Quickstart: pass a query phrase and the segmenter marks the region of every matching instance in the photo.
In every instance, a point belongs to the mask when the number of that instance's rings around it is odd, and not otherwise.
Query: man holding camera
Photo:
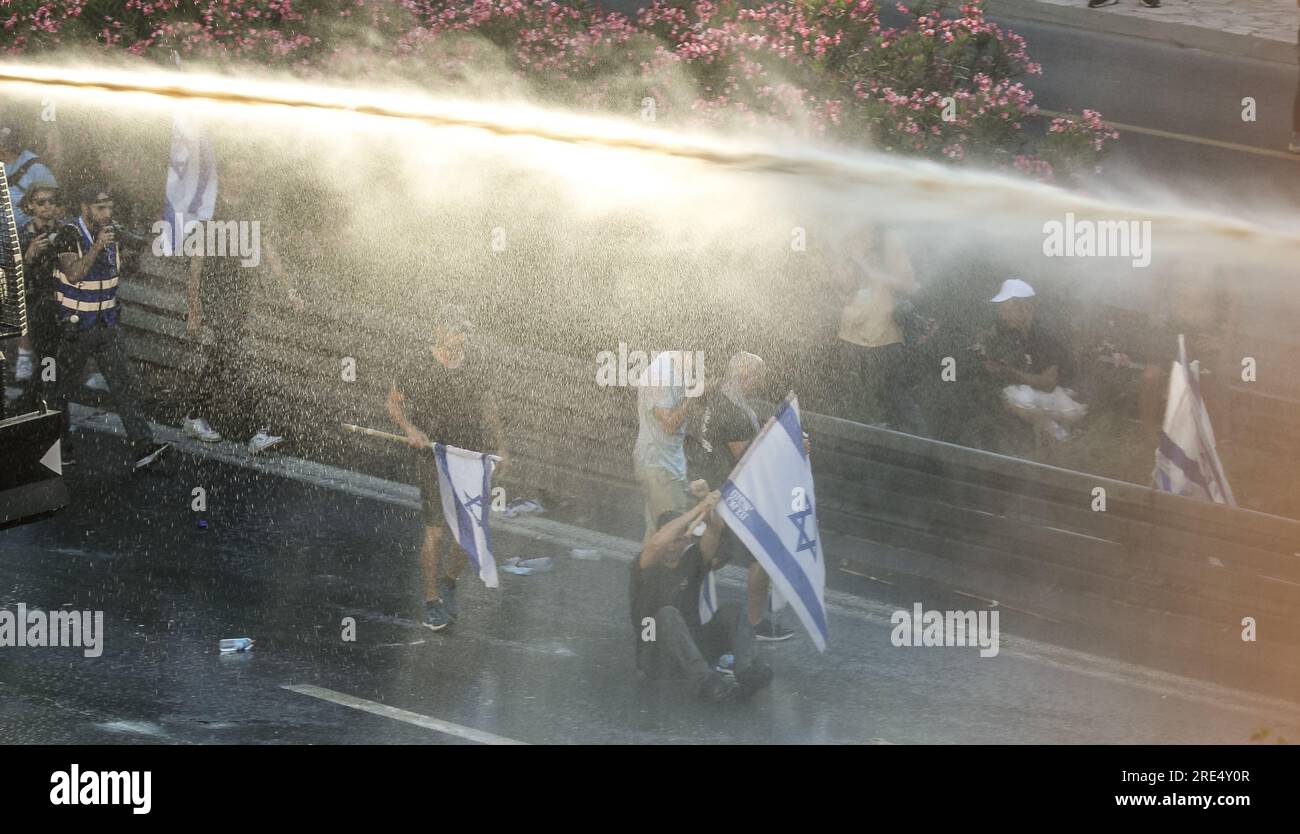
[[[23,209],[29,213],[31,220],[18,229],[19,243],[23,258],[27,290],[29,333],[20,343],[15,380],[25,384],[19,411],[34,410],[46,395],[42,362],[45,356],[53,356],[59,339],[57,314],[53,283],[54,256],[51,247],[53,238],[59,226],[58,185],[51,179],[40,179],[30,183],[21,201]]]
[[[53,272],[61,341],[56,354],[56,384],[54,408],[62,412],[64,430],[63,465],[75,462],[69,438],[68,398],[80,378],[88,359],[93,358],[109,384],[113,401],[130,441],[135,470],[149,466],[170,448],[170,444],[154,442],[149,426],[136,407],[132,393],[132,376],[118,329],[119,308],[117,298],[121,270],[120,231],[113,222],[113,198],[108,190],[97,185],[81,191],[79,217],[61,228],[50,247],[57,259]]]

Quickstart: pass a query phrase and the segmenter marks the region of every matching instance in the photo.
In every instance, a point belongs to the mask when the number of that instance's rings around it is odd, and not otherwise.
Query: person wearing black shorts
[[[386,401],[389,414],[418,453],[416,461],[424,530],[421,548],[421,567],[426,610],[423,625],[439,632],[457,620],[456,580],[469,560],[464,551],[453,544],[448,547],[453,553],[440,576],[442,545],[446,524],[441,499],[436,461],[432,450],[434,441],[477,452],[486,452],[489,438],[494,441],[495,452],[501,459],[496,472],[501,472],[508,463],[502,426],[492,390],[493,381],[481,354],[470,346],[469,337],[475,327],[458,307],[449,305],[440,312],[433,343],[417,351],[395,378]]]

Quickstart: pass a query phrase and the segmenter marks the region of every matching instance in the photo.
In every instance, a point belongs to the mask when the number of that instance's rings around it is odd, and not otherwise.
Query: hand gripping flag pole
[[[457,543],[466,553],[477,574],[487,587],[498,587],[498,575],[491,551],[490,514],[491,477],[500,457],[434,442],[432,452],[436,462],[444,517]],[[405,444],[405,437],[353,424],[341,423],[343,428],[356,433]]]
[[[820,652],[825,650],[828,634],[824,600],[826,568],[817,521],[814,487],[810,463],[804,448],[799,406],[792,391],[756,437],[722,486],[717,512],[768,573],[773,587],[795,611]]]

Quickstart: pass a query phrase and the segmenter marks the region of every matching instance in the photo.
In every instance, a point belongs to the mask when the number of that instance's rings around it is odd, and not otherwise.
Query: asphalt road
[[[144,475],[128,474],[122,437],[96,432],[80,445],[79,464],[67,478],[75,503],[51,519],[0,533],[0,608],[101,610],[105,616],[104,649],[98,658],[74,648],[0,648],[0,743],[474,743],[509,740],[536,743],[854,743],[1245,742],[1259,729],[1293,736],[1300,727],[1300,706],[1050,645],[1033,638],[1033,623],[1003,611],[999,656],[983,659],[975,648],[895,648],[888,616],[895,606],[838,591],[830,592],[831,648],[820,655],[805,636],[763,648],[777,673],[773,687],[745,706],[701,706],[670,682],[644,682],[634,670],[625,595],[631,542],[605,536],[601,562],[570,558],[570,545],[592,546],[593,535],[559,521],[493,522],[497,558],[555,556],[555,571],[523,577],[504,573],[496,591],[463,581],[461,620],[448,636],[418,627],[421,605],[415,544],[419,525],[407,486],[275,460],[285,476],[249,469],[232,448],[231,464],[183,451]],[[220,656],[218,640],[241,635],[258,641],[250,654]],[[191,509],[193,487],[207,490],[207,512]],[[723,584],[723,598],[740,599],[734,574]],[[346,616],[356,622],[355,641],[342,639]]]
[[[1231,212],[1275,205],[1293,208],[1300,204],[1300,157],[1286,154],[1298,74],[1293,66],[1044,23],[992,18],[1025,37],[1031,57],[1043,65],[1043,75],[1026,80],[1040,108],[1058,112],[1098,109],[1107,121],[1171,135],[1154,135],[1120,127],[1121,137],[1104,159],[1101,182],[1121,192],[1162,191]],[[1255,121],[1243,120],[1244,97],[1255,99]],[[1225,143],[1239,147],[1228,148],[1209,143]]]

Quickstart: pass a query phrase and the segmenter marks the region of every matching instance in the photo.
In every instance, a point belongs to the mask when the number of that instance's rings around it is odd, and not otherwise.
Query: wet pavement
[[[474,743],[509,740],[536,743],[849,743],[1246,742],[1258,728],[1294,735],[1300,721],[1298,705],[1055,647],[1033,638],[1005,611],[1000,655],[983,660],[974,648],[895,648],[890,641],[889,604],[843,591],[829,591],[831,646],[820,656],[805,635],[763,648],[776,671],[774,684],[751,703],[720,708],[699,704],[671,684],[640,681],[634,667],[625,593],[632,543],[551,520],[498,521],[493,536],[498,558],[553,556],[555,570],[530,576],[503,575],[496,591],[462,578],[460,621],[450,635],[423,630],[416,542],[420,527],[408,486],[317,467],[277,475],[231,463],[182,451],[146,474],[129,474],[122,438],[93,432],[79,446],[80,463],[67,477],[74,504],[51,519],[0,533],[0,607],[103,609],[106,635],[102,657],[88,658],[77,648],[0,648],[0,743]],[[251,654],[220,656],[218,640],[243,635],[258,641]],[[601,561],[574,560],[568,549],[605,541]],[[740,574],[728,568],[721,596],[740,599]],[[207,512],[191,509],[195,486],[206,489]],[[356,620],[355,642],[342,639],[346,617]]]

